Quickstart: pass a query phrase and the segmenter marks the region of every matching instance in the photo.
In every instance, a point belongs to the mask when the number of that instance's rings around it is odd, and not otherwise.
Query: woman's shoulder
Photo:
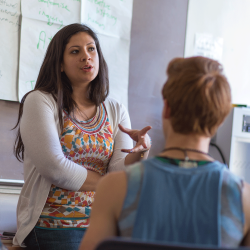
[[[37,90],[30,92],[27,96],[25,100],[25,104],[28,103],[32,105],[38,105],[45,104],[52,105],[54,107],[56,103],[54,98],[52,94],[44,92]]]
[[[109,103],[111,105],[118,106],[122,104],[115,99],[111,97],[107,97],[105,100],[105,103]]]
[[[104,101],[105,105],[112,128],[113,128],[114,134],[116,134],[118,130],[118,124],[119,124],[124,120],[130,120],[129,117],[126,107],[120,102],[110,97],[109,97]]]
[[[107,97],[104,103],[105,103],[106,107],[112,111],[117,113],[117,112],[121,113],[119,112],[126,112],[126,108],[122,103],[111,97]]]
[[[33,90],[35,91],[31,91],[27,96],[26,99],[29,99],[27,98],[32,99],[30,98],[35,99],[47,99],[48,101],[53,100],[53,95],[49,93],[44,92],[39,90]]]

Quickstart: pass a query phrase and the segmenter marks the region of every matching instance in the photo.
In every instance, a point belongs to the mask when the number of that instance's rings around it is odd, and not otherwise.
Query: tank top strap
[[[119,227],[119,235],[125,237],[131,237],[133,229],[135,219],[136,215],[136,211],[140,197],[144,171],[143,169],[143,165],[141,163],[137,163],[127,168],[125,171],[127,178],[127,191],[122,210],[118,221]]]
[[[233,174],[229,170],[225,170],[223,173],[222,187],[221,192],[221,223],[220,221],[221,227],[221,247],[229,247],[238,246],[241,242],[244,235],[244,228],[245,220],[242,202],[242,191],[244,183],[243,180]]]

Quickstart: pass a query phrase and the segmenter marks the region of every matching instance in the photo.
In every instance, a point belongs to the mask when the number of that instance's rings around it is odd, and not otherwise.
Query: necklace
[[[178,150],[183,152],[185,157],[185,162],[188,162],[189,160],[189,158],[187,154],[187,151],[190,151],[203,154],[208,156],[212,158],[210,154],[199,150],[186,148],[175,147],[172,147],[168,148],[163,149],[162,153],[163,152],[165,152],[171,150]]]
[[[76,108],[75,109],[79,115],[80,115],[83,120],[81,120],[81,121],[76,118],[75,116],[75,112],[73,109],[73,118],[76,122],[80,124],[84,124],[91,119],[86,115],[84,111],[80,110],[78,107]]]

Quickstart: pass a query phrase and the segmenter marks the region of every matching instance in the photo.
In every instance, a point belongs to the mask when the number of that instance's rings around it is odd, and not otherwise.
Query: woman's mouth
[[[93,66],[88,64],[89,65],[85,65],[82,69],[81,67],[82,71],[86,72],[90,72],[92,70]]]

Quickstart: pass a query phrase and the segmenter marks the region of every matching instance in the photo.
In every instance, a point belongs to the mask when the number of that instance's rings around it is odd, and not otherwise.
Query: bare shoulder
[[[112,194],[113,196],[120,195],[122,194],[127,185],[126,182],[126,173],[123,171],[118,171],[120,172],[115,172],[109,173],[101,179],[98,185],[97,186],[96,195],[100,196],[103,195]]]
[[[121,211],[127,188],[127,179],[126,174],[123,170],[118,172],[113,172],[108,174],[100,180],[100,181],[97,187],[96,192],[95,203],[97,202],[109,204],[116,216],[116,218],[118,218]]]
[[[244,236],[243,245],[250,246],[250,198],[249,200],[250,194],[250,184],[246,183],[248,182],[243,182],[242,195],[243,210],[245,219],[244,232]]]
[[[249,211],[250,213],[250,198],[249,200],[250,194],[250,184],[246,183],[248,182],[243,182],[242,194],[243,204],[243,208],[244,212],[248,212]]]
[[[85,235],[80,247],[81,250],[86,250],[95,249],[98,243],[103,240],[107,238],[113,237],[117,235],[117,227],[118,217],[122,208],[123,202],[125,196],[126,190],[126,172],[115,172],[107,174],[105,177],[102,177],[97,187],[96,192],[95,199],[92,210],[91,215],[90,221],[90,225]]]
[[[101,187],[104,186],[108,188],[112,186],[113,185],[122,185],[122,183],[120,182],[126,181],[126,175],[125,171],[116,171],[118,172],[113,172],[109,173],[101,179],[98,185],[98,187],[101,186]]]

